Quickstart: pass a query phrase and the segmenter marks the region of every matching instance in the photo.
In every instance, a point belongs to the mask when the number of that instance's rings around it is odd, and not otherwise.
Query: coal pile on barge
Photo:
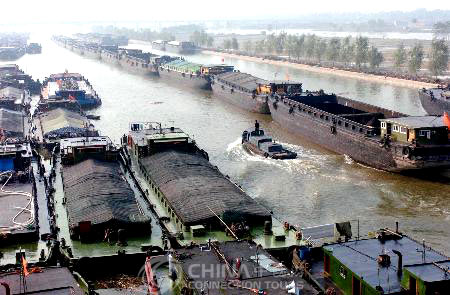
[[[142,233],[150,228],[149,218],[143,215],[140,211],[136,202],[134,193],[123,178],[118,163],[112,162],[104,162],[90,159],[71,166],[67,166],[63,168],[63,180],[71,237],[74,239],[94,239],[103,238],[106,229],[118,230],[123,229],[129,234]]]

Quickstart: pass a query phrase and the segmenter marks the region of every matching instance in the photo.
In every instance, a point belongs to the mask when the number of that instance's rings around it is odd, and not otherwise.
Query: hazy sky
[[[170,0],[155,1],[151,0],[106,0],[62,0],[58,1],[46,0],[34,0],[16,1],[2,1],[0,23],[4,24],[21,23],[31,23],[72,21],[102,21],[179,20],[201,20],[216,19],[257,18],[271,16],[293,16],[310,13],[355,11],[368,12],[373,12],[397,10],[413,10],[419,8],[425,8],[429,10],[438,9],[450,9],[450,1],[442,0],[379,0],[375,1],[359,0],[325,0],[321,1],[283,0]]]

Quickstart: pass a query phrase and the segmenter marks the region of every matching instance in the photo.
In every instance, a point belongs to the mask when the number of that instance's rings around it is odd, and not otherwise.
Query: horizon
[[[290,0],[282,0],[276,3],[281,9],[267,9],[273,5],[272,1],[265,0],[244,2],[235,0],[229,0],[225,6],[216,5],[212,6],[210,1],[201,0],[194,3],[189,3],[179,0],[153,3],[136,0],[129,0],[125,6],[117,1],[100,1],[92,2],[81,0],[69,8],[53,0],[43,0],[39,2],[28,2],[25,10],[22,3],[3,3],[4,10],[12,13],[4,13],[0,22],[0,28],[17,25],[42,24],[59,24],[114,23],[190,22],[252,20],[268,20],[272,19],[285,20],[311,16],[329,15],[342,16],[354,14],[371,15],[403,12],[407,13],[419,10],[449,12],[450,4],[442,4],[442,1],[430,0],[423,8],[423,2],[418,0],[393,2],[384,0],[365,4],[355,0],[348,0],[337,3],[330,0],[321,1],[317,4],[306,4]],[[286,7],[290,9],[282,9]]]

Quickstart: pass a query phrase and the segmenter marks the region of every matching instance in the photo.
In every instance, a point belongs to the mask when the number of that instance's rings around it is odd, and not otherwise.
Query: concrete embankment
[[[285,61],[280,61],[265,59],[259,57],[255,57],[219,52],[204,50],[204,54],[216,55],[226,57],[237,58],[242,60],[270,64],[280,66],[285,66],[302,70],[319,73],[337,75],[343,77],[352,78],[381,83],[393,84],[392,85],[419,89],[422,88],[430,88],[437,87],[437,84],[423,82],[383,76],[349,71],[331,68],[293,63]]]

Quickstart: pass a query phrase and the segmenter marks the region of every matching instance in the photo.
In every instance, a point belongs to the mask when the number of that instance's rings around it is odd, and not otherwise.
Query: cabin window
[[[405,127],[400,127],[400,133],[405,134],[407,133],[407,128]]]
[[[353,130],[357,129],[356,128],[355,124],[354,126],[353,124],[351,128],[353,129],[351,130]]]
[[[395,132],[399,132],[400,130],[399,131],[399,126],[397,125],[393,125],[393,131]]]
[[[347,270],[342,266],[340,266],[339,271],[340,276],[344,279],[346,279],[347,275]]]
[[[317,115],[317,113],[312,114],[316,117]]]
[[[339,125],[340,125],[341,127],[342,123],[339,119],[338,124]]]
[[[381,128],[386,129],[386,122],[381,122]]]
[[[346,121],[345,123],[345,127],[348,127],[349,125]]]
[[[327,116],[325,116],[325,120],[328,121],[329,121],[329,117]]]
[[[431,130],[420,130],[419,132],[419,136],[428,138],[429,140],[430,138],[431,132],[429,131]]]
[[[363,132],[363,128],[359,128],[359,132],[362,133]]]
[[[320,118],[323,119],[324,117],[323,113],[322,115],[321,113]]]

